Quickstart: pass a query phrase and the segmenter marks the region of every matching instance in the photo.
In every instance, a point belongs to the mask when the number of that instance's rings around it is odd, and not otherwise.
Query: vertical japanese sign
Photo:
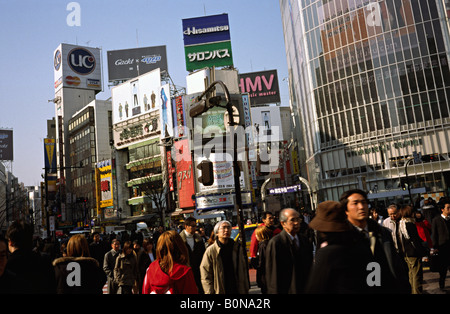
[[[174,132],[175,132],[174,136],[179,138],[180,137],[184,137],[188,134],[185,134],[185,125],[186,127],[185,120],[186,122],[185,112],[183,106],[183,96],[179,96],[172,100],[175,103],[173,112],[175,113],[175,122],[176,126]]]
[[[174,142],[175,152],[175,162],[177,178],[177,191],[179,203],[179,208],[191,208],[195,206],[195,202],[193,198],[195,194],[195,187],[194,176],[192,170],[192,165],[191,152],[189,148],[189,139],[183,139]]]
[[[56,140],[54,139],[44,138],[44,156],[46,176],[46,180],[48,196],[47,196],[49,200],[53,200],[55,196],[56,190],[56,174],[57,170],[56,165],[56,154],[55,150]]]
[[[167,156],[168,177],[169,185],[169,189],[170,191],[174,191],[173,176],[172,159],[172,155],[170,149],[168,149],[167,152],[166,156]]]

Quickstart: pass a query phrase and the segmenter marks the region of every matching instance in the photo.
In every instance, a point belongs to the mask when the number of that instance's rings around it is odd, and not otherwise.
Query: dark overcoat
[[[303,293],[309,276],[313,258],[313,252],[312,245],[305,236],[298,234],[300,245],[296,247],[287,232],[284,230],[269,240],[266,251],[266,273],[267,293],[272,294],[294,294]]]

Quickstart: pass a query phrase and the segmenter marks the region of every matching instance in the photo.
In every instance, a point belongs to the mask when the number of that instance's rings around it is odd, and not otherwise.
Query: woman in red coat
[[[189,265],[189,258],[187,248],[180,235],[175,230],[171,230],[165,232],[159,237],[156,250],[156,260],[150,264],[147,270],[142,289],[142,294],[197,294],[198,292],[192,269]]]
[[[427,243],[429,248],[433,248],[432,240],[431,239],[431,235],[430,237],[432,227],[431,226],[431,222],[427,221],[424,217],[422,213],[416,210],[415,215],[415,222],[417,229],[419,235],[421,239]]]

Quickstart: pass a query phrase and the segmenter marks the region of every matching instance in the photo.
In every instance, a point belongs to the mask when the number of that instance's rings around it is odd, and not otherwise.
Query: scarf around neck
[[[412,218],[403,218],[400,220],[399,227],[400,227],[399,229],[402,235],[407,239],[411,238],[410,237],[409,235],[406,227],[406,223],[415,223],[415,220]]]

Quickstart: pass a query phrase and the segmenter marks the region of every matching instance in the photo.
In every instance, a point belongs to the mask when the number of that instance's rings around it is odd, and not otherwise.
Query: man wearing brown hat
[[[370,293],[366,280],[368,273],[366,269],[367,265],[367,261],[361,248],[357,243],[355,234],[356,232],[348,221],[343,207],[340,202],[330,201],[326,201],[319,204],[316,211],[316,215],[309,224],[309,227],[317,231],[318,241],[318,248],[316,252],[315,259],[306,289],[306,293],[325,293],[329,294],[364,293]]]
[[[379,266],[380,284],[372,287],[372,292],[389,293],[410,293],[410,288],[407,271],[404,263],[396,251],[394,245],[391,233],[388,229],[380,225],[372,219],[369,219],[369,203],[367,193],[359,189],[352,189],[343,193],[340,198],[340,202],[344,209],[348,219],[359,236],[359,243],[366,251],[366,255],[370,263],[375,263]]]
[[[304,235],[300,234],[300,217],[298,212],[291,208],[281,210],[279,219],[283,228],[281,232],[269,240],[266,250],[266,273],[267,293],[272,294],[294,294],[303,293],[309,274],[312,263],[313,254],[312,253],[312,246]]]

